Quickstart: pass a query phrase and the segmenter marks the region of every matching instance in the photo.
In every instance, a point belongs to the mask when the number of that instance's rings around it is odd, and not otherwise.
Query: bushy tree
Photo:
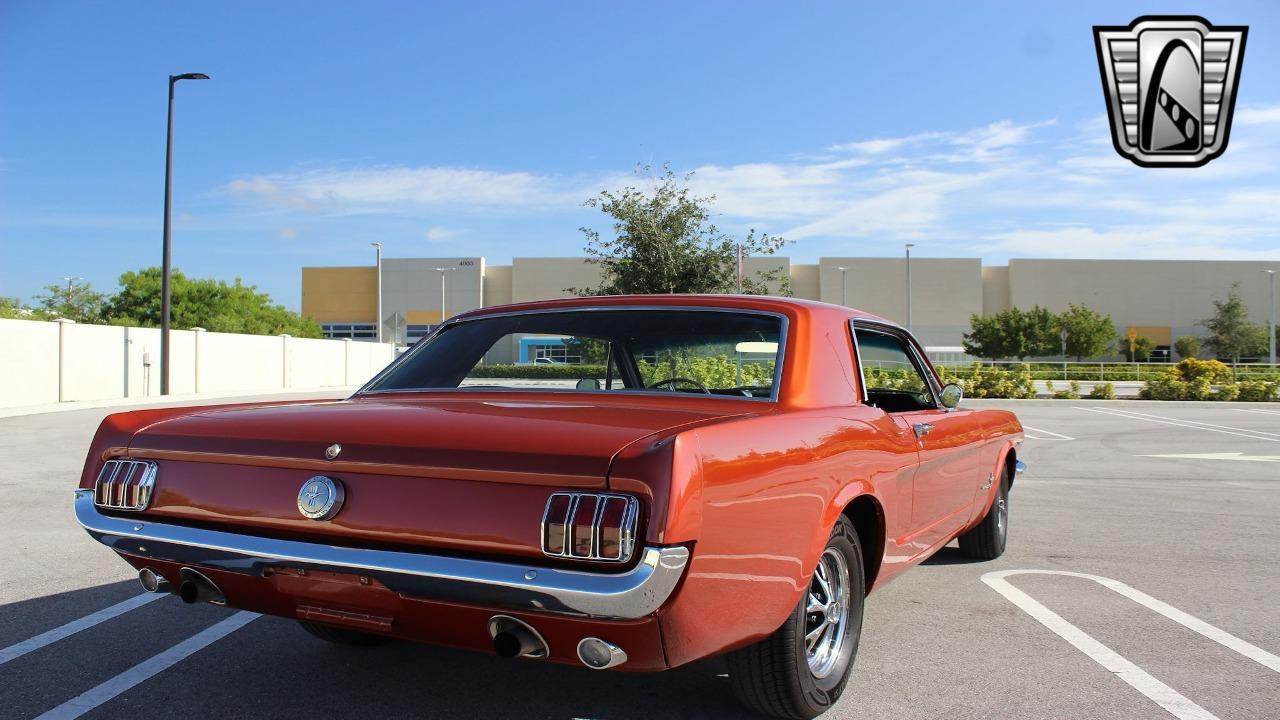
[[[80,323],[101,323],[103,319],[103,310],[107,296],[93,290],[90,284],[86,283],[50,284],[45,286],[44,293],[35,296],[42,317],[48,319],[65,318]]]
[[[1215,313],[1213,317],[1202,320],[1198,324],[1209,331],[1209,335],[1205,338],[1204,345],[1219,357],[1231,358],[1234,363],[1238,363],[1240,357],[1259,355],[1267,351],[1267,331],[1263,327],[1248,320],[1248,311],[1239,294],[1239,283],[1234,283],[1231,288],[1226,299],[1214,301]]]
[[[1201,343],[1198,337],[1189,335],[1185,335],[1177,338],[1174,344],[1174,349],[1180,358],[1184,359],[1197,357],[1201,350]]]
[[[22,303],[18,298],[0,297],[0,318],[5,319],[23,319],[34,320],[47,319],[44,315],[42,311],[31,308]]]
[[[1132,362],[1144,362],[1149,359],[1156,347],[1155,343],[1151,339],[1144,336],[1140,336],[1136,338],[1133,344],[1133,352],[1130,351],[1130,342],[1127,336],[1120,336],[1116,341],[1116,347],[1120,349],[1121,353]]]
[[[1067,330],[1066,347],[1067,355],[1075,357],[1077,361],[1102,355],[1111,348],[1115,327],[1110,315],[1103,315],[1089,308],[1072,304],[1068,310],[1058,315],[1058,328]]]
[[[971,332],[964,335],[963,344],[966,353],[985,359],[995,359],[1011,357],[1019,359],[1057,354],[1060,339],[1058,335],[1058,319],[1052,312],[1038,305],[1026,311],[1016,308],[1010,308],[989,316],[971,315]]]
[[[222,280],[189,278],[175,269],[171,276],[171,323],[174,328],[200,327],[210,331],[266,335],[289,334],[298,337],[323,337],[318,324],[273,302],[269,295],[258,291],[255,286],[244,285],[239,278],[230,284]],[[120,290],[105,304],[104,315],[111,324],[153,327],[161,326],[161,269],[156,266],[135,272],[127,272],[120,276]]]
[[[613,237],[605,237],[595,230],[583,226],[588,261],[601,267],[603,278],[599,288],[569,290],[583,295],[686,293],[735,293],[739,242],[721,231],[711,222],[710,208],[715,196],[694,196],[688,186],[689,175],[678,177],[665,165],[649,190],[629,186],[617,191],[606,190],[583,203],[613,218]],[[789,277],[781,269],[742,278],[742,292],[750,294],[767,294],[769,282],[779,286],[779,294],[790,295]],[[743,256],[772,255],[785,243],[782,238],[750,231],[741,242]],[[646,176],[652,172],[648,165],[637,168],[637,175]]]

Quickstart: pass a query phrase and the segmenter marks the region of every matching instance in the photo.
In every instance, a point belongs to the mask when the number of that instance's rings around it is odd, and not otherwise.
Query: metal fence
[[[1143,382],[1163,373],[1176,364],[1161,362],[1055,362],[981,361],[983,367],[997,367],[1004,370],[1020,370],[1025,367],[1029,369],[1034,379],[1039,380],[1134,382]],[[1263,363],[1241,363],[1232,367],[1238,380],[1280,380],[1280,366]],[[935,361],[934,365],[945,369],[950,373],[965,375],[977,361]]]

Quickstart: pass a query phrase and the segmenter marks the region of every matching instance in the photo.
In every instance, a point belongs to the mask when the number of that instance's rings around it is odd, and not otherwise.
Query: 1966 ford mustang
[[[604,669],[657,671],[726,652],[733,685],[749,708],[781,717],[813,717],[832,706],[847,682],[858,647],[865,595],[957,538],[962,554],[995,559],[1006,545],[1009,489],[1022,465],[1016,456],[1023,429],[1011,412],[959,409],[960,387],[942,384],[916,341],[902,328],[865,313],[815,302],[742,296],[626,296],[549,301],[485,309],[453,318],[346,400],[144,410],[107,416],[93,440],[75,499],[75,515],[88,532],[136,568],[146,589],[291,618],[325,641],[364,645],[391,637]],[[519,356],[557,379],[504,381],[491,366]]]

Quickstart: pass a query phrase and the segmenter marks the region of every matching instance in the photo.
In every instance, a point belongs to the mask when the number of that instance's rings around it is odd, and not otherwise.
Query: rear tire
[[[958,538],[961,553],[970,558],[984,560],[996,559],[1002,555],[1007,545],[1009,507],[1008,502],[1009,485],[1007,467],[1001,471],[999,487],[986,516],[979,524]]]
[[[325,624],[302,620],[298,620],[299,624],[310,634],[322,640],[338,645],[360,647],[369,647],[383,644],[389,641],[388,637]]]
[[[862,624],[865,587],[863,561],[859,539],[849,519],[841,516],[834,529],[807,591],[783,625],[768,638],[727,654],[731,681],[736,695],[743,704],[755,712],[780,718],[807,720],[826,712],[839,698],[851,674],[858,647]]]

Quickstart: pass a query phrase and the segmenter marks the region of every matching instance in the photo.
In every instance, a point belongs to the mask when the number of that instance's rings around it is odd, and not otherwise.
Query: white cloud
[[[1269,124],[1280,123],[1280,104],[1271,106],[1259,106],[1237,109],[1233,120],[1235,124],[1248,125]]]
[[[428,242],[438,243],[447,242],[457,238],[463,232],[459,229],[444,227],[431,227],[425,233],[425,237]]]
[[[297,238],[298,232],[295,228],[287,226],[281,226],[278,230],[278,235],[280,239],[287,240],[292,240]]]

